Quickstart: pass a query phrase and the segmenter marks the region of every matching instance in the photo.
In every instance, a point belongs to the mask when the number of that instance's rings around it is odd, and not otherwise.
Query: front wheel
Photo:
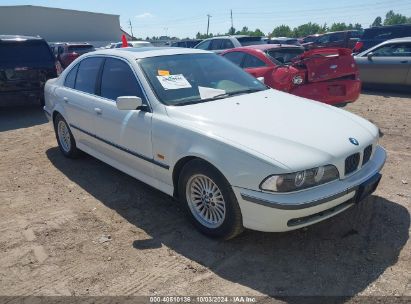
[[[58,113],[54,120],[54,127],[58,144],[61,151],[66,157],[71,158],[76,158],[79,154],[79,150],[77,149],[75,140],[71,132],[67,123],[63,117]]]
[[[232,238],[239,234],[243,231],[241,211],[236,198],[228,182],[220,172],[202,160],[194,160],[185,165],[181,173],[179,180],[179,196],[185,205],[188,214],[196,227],[203,233],[209,236],[226,239]]]

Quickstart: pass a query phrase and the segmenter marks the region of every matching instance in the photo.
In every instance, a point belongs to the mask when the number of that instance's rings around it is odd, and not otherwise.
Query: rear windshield
[[[68,49],[69,52],[81,53],[90,52],[94,50],[94,47],[91,45],[81,45],[79,46],[69,46]]]
[[[256,45],[263,44],[267,44],[267,41],[262,39],[261,37],[240,37],[242,38],[237,38],[237,39],[243,47],[244,46]]]
[[[15,63],[19,64],[26,63],[45,63],[49,64],[51,61],[54,65],[54,58],[48,45],[43,41],[0,41],[0,63]]]
[[[282,48],[278,49],[271,49],[266,51],[266,52],[269,56],[269,58],[273,60],[274,63],[280,62],[281,63],[290,63],[292,59],[300,55],[304,52],[304,49],[300,48]]]

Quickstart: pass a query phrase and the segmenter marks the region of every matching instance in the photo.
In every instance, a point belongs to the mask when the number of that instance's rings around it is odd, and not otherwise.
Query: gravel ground
[[[89,156],[74,161],[64,158],[58,149],[52,128],[38,108],[0,110],[0,295],[269,295],[276,297],[303,295],[336,295],[411,296],[411,244],[409,240],[411,197],[411,96],[392,93],[365,92],[356,103],[345,108],[371,120],[381,128],[382,136],[380,143],[387,149],[388,157],[380,186],[373,196],[338,216],[305,229],[287,233],[264,233],[248,231],[233,240],[225,242],[208,239],[196,231],[186,219],[180,204],[165,195]]]

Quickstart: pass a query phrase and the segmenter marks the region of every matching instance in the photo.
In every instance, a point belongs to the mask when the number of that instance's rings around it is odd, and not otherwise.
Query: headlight
[[[299,75],[295,76],[294,76],[292,80],[293,84],[296,85],[301,85],[304,81],[303,77]]]
[[[266,178],[260,185],[261,190],[276,192],[288,192],[300,190],[308,188],[327,183],[334,180],[339,179],[339,175],[338,171],[336,167],[332,165],[324,166],[306,170],[293,173],[278,175],[273,175]]]

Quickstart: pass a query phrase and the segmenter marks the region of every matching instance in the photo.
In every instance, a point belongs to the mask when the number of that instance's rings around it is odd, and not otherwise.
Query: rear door
[[[151,132],[152,114],[147,104],[147,101],[137,78],[128,62],[121,59],[113,58],[106,58],[102,72],[100,86],[98,94],[101,96],[95,104],[99,111],[95,117],[96,136],[99,141],[98,151],[108,156],[124,166],[131,168],[152,177],[152,165],[151,161],[153,158],[151,138]],[[120,96],[136,96],[142,98],[143,102],[147,106],[142,109],[137,109],[129,111],[119,110],[116,105],[116,99]]]
[[[98,96],[96,96],[97,78],[104,59],[101,57],[95,57],[91,58],[86,58],[70,70],[65,79],[64,87],[59,88],[57,94],[62,99],[67,119],[73,133],[75,133],[77,141],[94,149],[96,148],[96,141],[94,137],[95,132],[94,119],[98,112],[96,104],[98,100]]]
[[[372,50],[373,55],[370,59],[367,57],[368,53],[362,56],[356,58],[360,71],[360,77],[363,82],[370,83],[381,84],[402,85],[406,84],[407,79],[411,63],[411,42],[405,42],[401,43],[392,43],[384,45]]]

